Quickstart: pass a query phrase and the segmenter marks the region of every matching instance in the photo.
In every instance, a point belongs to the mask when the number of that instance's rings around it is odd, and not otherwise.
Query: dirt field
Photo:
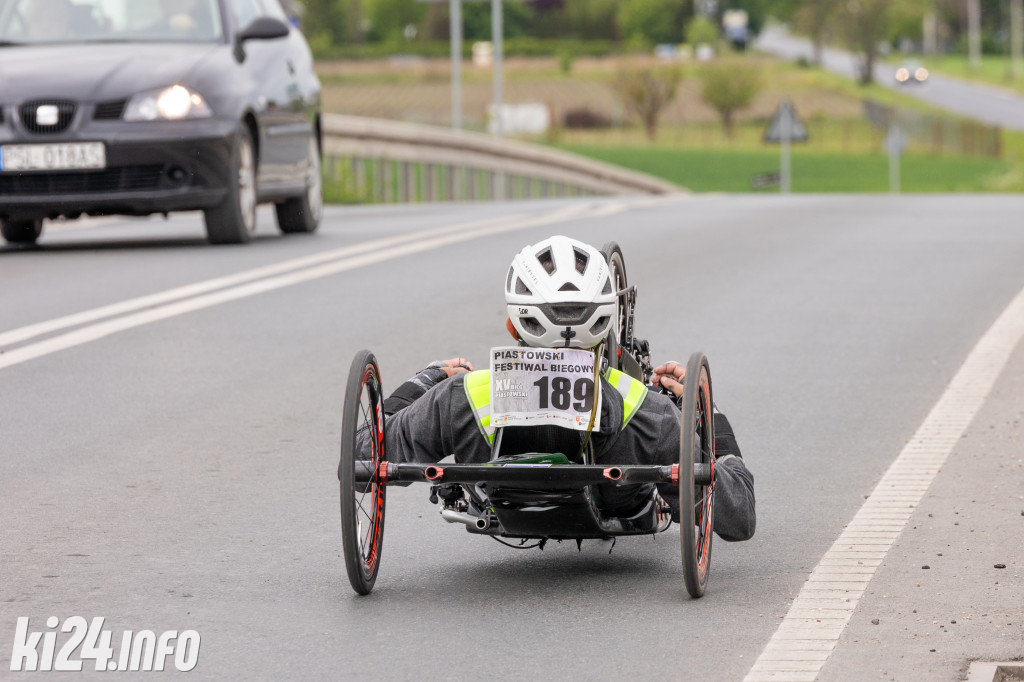
[[[331,112],[443,125],[450,125],[450,78],[448,61],[407,58],[387,61],[327,62],[317,65],[324,84],[324,109]],[[555,59],[509,59],[505,66],[505,103],[543,103],[549,107],[559,124],[568,110],[585,108],[618,124],[629,120],[610,85],[619,68],[657,63],[651,58],[628,58],[578,59],[568,75],[561,72]],[[791,98],[803,118],[855,119],[861,116],[861,102],[858,96],[832,90],[820,81],[822,75],[765,58],[756,60],[764,74],[764,87],[750,108],[740,113],[739,121],[768,119],[783,98]],[[685,76],[675,101],[665,110],[662,120],[668,126],[716,122],[717,114],[701,101],[697,64],[682,63]],[[474,67],[466,61],[463,67],[463,118],[467,128],[482,129],[492,90],[490,69]]]

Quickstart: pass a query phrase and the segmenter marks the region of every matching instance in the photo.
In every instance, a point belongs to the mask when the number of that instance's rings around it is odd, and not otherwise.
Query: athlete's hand
[[[460,373],[467,373],[473,370],[472,363],[466,358],[459,357],[441,361],[440,368],[444,370],[449,378]]]
[[[670,391],[674,396],[678,397],[682,395],[683,391],[683,382],[686,371],[686,367],[676,362],[669,361],[653,369],[652,384],[657,387],[661,387]]]

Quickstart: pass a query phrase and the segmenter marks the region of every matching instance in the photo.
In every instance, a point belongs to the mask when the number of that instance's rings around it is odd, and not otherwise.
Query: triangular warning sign
[[[808,138],[806,126],[799,119],[790,101],[784,100],[779,106],[764,134],[764,142],[769,143],[777,143],[782,141],[784,136],[791,142],[806,142]]]

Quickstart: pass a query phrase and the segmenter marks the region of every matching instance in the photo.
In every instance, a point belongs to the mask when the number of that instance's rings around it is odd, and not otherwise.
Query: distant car
[[[142,215],[187,210],[204,210],[208,239],[216,244],[248,242],[255,232],[257,203],[275,203],[279,229],[286,233],[311,232],[318,228],[322,211],[320,132],[321,90],[308,45],[277,0],[0,0],[0,232],[9,243],[31,244],[39,238],[45,218],[108,214]]]
[[[929,72],[925,67],[915,63],[908,63],[897,68],[894,75],[895,80],[900,84],[920,84],[926,82],[929,77]]]

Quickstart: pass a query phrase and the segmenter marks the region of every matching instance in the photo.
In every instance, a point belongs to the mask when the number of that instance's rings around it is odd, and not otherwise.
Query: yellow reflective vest
[[[493,444],[496,429],[491,425],[490,386],[491,374],[490,370],[479,370],[466,374],[464,381],[464,387],[467,399],[472,410],[479,430],[489,444]],[[620,430],[625,428],[642,404],[648,392],[647,387],[640,381],[618,370],[609,369],[603,375],[606,380],[622,397],[624,408]]]

